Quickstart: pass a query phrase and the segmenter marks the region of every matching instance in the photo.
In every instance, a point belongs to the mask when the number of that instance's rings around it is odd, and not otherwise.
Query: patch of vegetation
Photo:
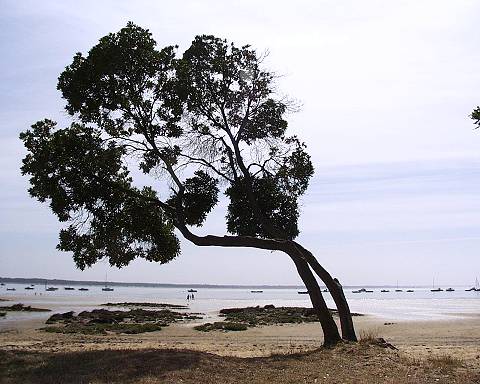
[[[6,316],[6,312],[0,312],[0,317],[5,317]]]
[[[225,321],[201,324],[193,328],[196,330],[206,332],[217,330],[232,331],[242,331],[248,329],[248,327],[253,327],[261,325],[270,325],[292,323],[314,322],[319,320],[313,308],[293,307],[276,307],[271,304],[263,307],[258,306],[254,307],[238,308],[228,308],[220,310],[220,316],[225,317]]]
[[[69,312],[53,314],[46,322],[46,324],[52,324],[57,322],[66,321],[68,321],[67,322],[73,318],[74,313],[73,311],[69,311]]]
[[[247,330],[248,326],[249,325],[241,323],[233,322],[216,322],[212,323],[208,323],[202,324],[198,326],[195,326],[194,329],[200,331],[207,332],[215,330],[234,331],[242,331]]]
[[[448,355],[442,355],[440,356],[432,356],[427,359],[427,363],[433,368],[438,369],[444,373],[448,373],[456,369],[461,367],[463,363],[461,359]]]
[[[106,324],[95,324],[71,323],[64,326],[54,326],[41,328],[41,330],[52,333],[57,333],[70,334],[74,333],[90,335],[106,335],[108,332],[130,334],[134,334],[157,331],[161,330],[163,326],[168,326],[168,324],[160,323],[148,323],[142,324],[128,323]]]
[[[317,322],[319,321],[316,313],[313,308],[297,307],[276,307],[270,304],[263,307],[258,306],[254,307],[238,308],[229,308],[220,310],[220,316],[224,316],[226,321],[248,324],[248,326],[269,325],[292,323]],[[351,314],[355,316],[360,314]],[[336,314],[333,310],[332,314]]]
[[[101,305],[104,306],[109,306],[130,307],[137,307],[156,308],[177,309],[188,309],[188,307],[184,305],[171,304],[167,303],[158,303],[138,302],[121,302],[117,303],[106,303]]]
[[[127,311],[111,311],[104,309],[98,309],[90,311],[84,311],[75,316],[73,312],[69,312],[52,315],[46,322],[46,324],[58,324],[57,326],[40,328],[47,332],[62,333],[97,334],[104,335],[110,332],[132,334],[157,331],[163,327],[175,322],[202,318],[195,314],[175,312],[167,309],[159,310],[147,310],[138,308]]]
[[[127,321],[137,323],[152,322],[156,322],[158,321],[166,323],[170,323],[182,320],[191,315],[177,312],[166,309],[162,310],[158,310],[132,309],[128,311],[111,311],[103,309],[98,309],[90,311],[85,311],[78,314],[78,317],[90,322],[101,323],[118,323]],[[199,319],[202,317],[194,317]]]
[[[4,306],[0,307],[0,310],[5,311],[13,311],[32,312],[48,312],[52,311],[49,309],[39,308],[35,308],[30,306],[26,306],[20,303],[21,304],[16,304],[9,306]]]
[[[359,336],[359,341],[367,344],[373,342],[378,339],[379,335],[377,334],[379,333],[378,329],[366,329],[368,330],[364,330],[360,331]]]

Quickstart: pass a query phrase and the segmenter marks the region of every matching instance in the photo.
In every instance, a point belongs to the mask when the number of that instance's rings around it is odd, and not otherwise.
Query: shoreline
[[[171,382],[198,383],[238,383],[247,381],[253,384],[307,382],[311,383],[336,382],[355,384],[387,383],[394,384],[461,383],[476,384],[480,378],[480,313],[463,313],[463,318],[453,317],[448,320],[412,321],[406,320],[388,321],[377,316],[369,315],[353,317],[360,343],[341,343],[333,349],[321,348],[323,338],[319,322],[260,326],[237,332],[216,331],[200,333],[193,328],[199,321],[170,324],[159,331],[136,334],[118,334],[96,335],[51,333],[38,330],[45,325],[45,318],[32,318],[14,323],[7,329],[0,327],[0,370],[6,366],[7,383],[44,384],[55,382],[66,382],[82,384],[89,382],[107,383],[124,383],[126,375],[131,378],[127,382],[142,384]],[[395,351],[381,345],[394,345]]]
[[[160,331],[133,335],[105,335],[52,334],[38,330],[44,325],[45,319],[36,317],[16,322],[0,329],[0,344],[3,350],[50,352],[109,349],[185,349],[210,353],[222,356],[251,357],[269,356],[275,353],[286,351],[301,352],[316,350],[322,343],[322,335],[319,323],[288,324],[260,326],[239,332],[225,332],[221,331],[203,332],[195,331],[193,327],[205,321],[172,324]],[[466,314],[466,318],[453,318],[449,320],[415,321],[390,321],[370,315],[353,318],[359,338],[366,337],[381,337],[398,348],[401,352],[425,357],[431,354],[461,356],[464,360],[477,361],[480,369],[480,314]],[[47,317],[54,313],[49,311]]]

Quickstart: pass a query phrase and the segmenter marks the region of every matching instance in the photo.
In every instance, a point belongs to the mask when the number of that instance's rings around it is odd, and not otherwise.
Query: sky
[[[182,240],[182,255],[165,266],[138,260],[119,271],[104,261],[85,271],[76,270],[70,254],[55,250],[60,226],[48,207],[27,196],[28,180],[19,170],[25,151],[17,135],[36,121],[47,117],[66,125],[70,121],[56,86],[57,78],[76,52],[86,53],[103,35],[120,30],[129,20],[151,31],[160,47],[177,43],[182,53],[197,34],[212,34],[269,53],[264,65],[279,75],[277,92],[295,99],[302,108],[288,117],[290,129],[307,143],[316,171],[302,205],[299,242],[312,251],[322,264],[345,285],[381,284],[430,285],[433,278],[440,285],[472,285],[480,270],[480,135],[467,115],[480,103],[480,31],[478,27],[479,1],[259,1],[81,1],[32,1],[0,0],[0,276],[103,280],[108,271],[108,280],[132,282],[237,284],[300,284],[293,263],[283,253],[244,249],[198,248]],[[224,234],[225,201],[207,219],[201,233]]]

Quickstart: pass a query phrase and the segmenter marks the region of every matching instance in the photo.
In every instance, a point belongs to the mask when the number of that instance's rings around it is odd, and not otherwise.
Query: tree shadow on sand
[[[0,352],[0,371],[4,372],[0,381],[7,383],[36,383],[40,384],[65,383],[75,384],[97,382],[119,382],[126,383],[146,377],[154,377],[160,379],[172,371],[186,371],[194,369],[200,365],[203,357],[208,354],[192,351],[170,350],[103,350],[96,351],[38,354],[31,352]],[[207,360],[218,359],[216,355],[209,355]]]

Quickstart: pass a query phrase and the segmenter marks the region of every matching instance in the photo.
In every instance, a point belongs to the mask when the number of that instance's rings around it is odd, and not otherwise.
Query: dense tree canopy
[[[137,256],[153,261],[168,262],[180,253],[179,242],[173,230],[180,225],[201,226],[218,201],[220,190],[228,197],[227,229],[231,234],[292,239],[298,235],[299,197],[306,191],[313,168],[305,147],[296,137],[287,136],[287,102],[274,93],[274,74],[262,68],[262,58],[249,46],[238,47],[214,36],[198,36],[180,58],[174,46],[158,49],[149,31],[130,23],[126,27],[101,39],[85,56],[78,52],[71,63],[59,77],[58,87],[66,101],[66,109],[76,122],[62,129],[50,120],[39,121],[20,136],[29,152],[23,162],[22,173],[31,175],[30,194],[41,201],[48,201],[60,221],[70,223],[60,234],[59,249],[73,252],[76,263],[82,269],[105,257],[112,265],[124,266]],[[136,187],[130,173],[133,167],[165,183],[164,188]],[[168,195],[160,196],[165,189],[170,191]]]
[[[247,247],[281,251],[290,256],[307,289],[324,331],[324,343],[331,346],[340,340],[338,329],[327,307],[314,273],[324,281],[337,306],[344,339],[355,341],[356,337],[350,311],[340,283],[325,270],[311,253],[293,240],[298,236],[299,198],[305,193],[314,170],[305,146],[298,138],[287,134],[289,102],[275,93],[275,75],[262,67],[262,57],[248,45],[239,47],[215,36],[198,35],[182,56],[173,45],[159,50],[149,31],[130,23],[125,28],[104,37],[85,56],[78,52],[59,78],[58,87],[66,102],[66,108],[74,123],[60,129],[55,122],[47,119],[38,122],[20,135],[28,152],[23,161],[22,173],[30,176],[30,194],[42,202],[48,202],[60,221],[68,223],[60,233],[59,249],[72,252],[77,266],[83,269],[103,258],[120,268],[137,257],[166,264],[181,253],[177,233],[198,246]],[[213,235],[199,236],[192,232],[193,226],[203,226],[208,215],[217,204],[222,192],[227,200],[226,229],[231,235]],[[150,186],[139,187],[133,177],[141,171],[152,179]]]

